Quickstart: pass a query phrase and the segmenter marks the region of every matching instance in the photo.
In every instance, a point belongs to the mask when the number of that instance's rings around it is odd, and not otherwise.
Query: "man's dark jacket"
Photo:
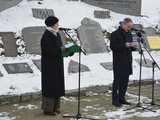
[[[125,32],[120,26],[119,29],[115,31],[111,34],[111,41],[110,45],[111,49],[113,52],[113,65],[114,75],[119,76],[124,75],[128,75],[132,74],[132,49],[126,47],[126,42],[132,42],[132,36],[130,32]]]

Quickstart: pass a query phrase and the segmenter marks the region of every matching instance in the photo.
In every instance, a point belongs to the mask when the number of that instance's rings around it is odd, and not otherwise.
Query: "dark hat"
[[[50,17],[46,18],[45,23],[47,27],[49,27],[54,26],[57,22],[58,24],[59,19],[57,17],[53,16],[48,16]]]

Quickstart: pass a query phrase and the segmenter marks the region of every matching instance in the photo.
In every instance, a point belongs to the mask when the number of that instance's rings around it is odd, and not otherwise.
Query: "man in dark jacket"
[[[44,112],[44,114],[51,115],[55,115],[60,113],[60,97],[65,95],[64,78],[64,74],[63,59],[61,47],[62,47],[62,43],[61,38],[58,32],[59,31],[58,18],[57,18],[53,16],[49,16],[45,21],[45,23],[47,27],[42,37],[41,42],[41,48],[42,56],[41,60],[42,70],[42,108]]]
[[[137,44],[136,45],[133,41],[132,43],[132,35],[130,31],[133,26],[133,23],[131,19],[129,18],[125,18],[123,22],[120,23],[120,27],[115,31],[111,34],[111,42],[110,46],[113,52],[113,65],[114,77],[112,95],[112,104],[118,107],[119,107],[123,104],[131,104],[126,101],[125,96],[127,90],[129,79],[129,75],[133,74],[132,73],[132,52],[133,48],[135,48]]]

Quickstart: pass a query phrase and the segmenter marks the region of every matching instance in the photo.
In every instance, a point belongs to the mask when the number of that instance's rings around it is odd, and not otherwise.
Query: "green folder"
[[[76,44],[72,42],[68,42],[65,46],[64,44],[63,55],[63,57],[66,57],[73,56],[75,53],[80,52],[81,49],[79,48],[81,47]]]

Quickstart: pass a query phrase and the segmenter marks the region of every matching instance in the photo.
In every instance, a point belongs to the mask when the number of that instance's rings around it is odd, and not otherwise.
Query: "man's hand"
[[[131,42],[126,42],[126,47],[130,48],[131,46]]]

